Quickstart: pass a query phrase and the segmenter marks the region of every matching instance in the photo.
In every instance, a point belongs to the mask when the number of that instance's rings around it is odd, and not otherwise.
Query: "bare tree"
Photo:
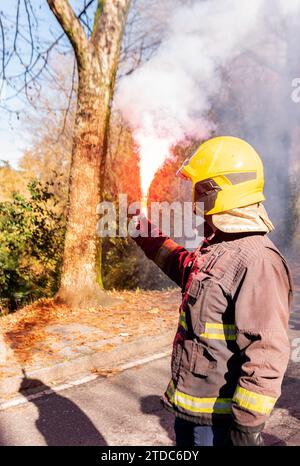
[[[101,181],[104,177],[111,103],[114,91],[120,48],[130,0],[98,0],[91,36],[89,39],[83,27],[67,0],[47,0],[50,8],[66,34],[74,50],[78,73],[77,107],[73,140],[69,194],[69,205],[62,277],[58,298],[71,305],[86,306],[105,301],[106,297],[102,290],[101,269],[101,249],[96,233],[97,220],[96,209],[101,193]]]

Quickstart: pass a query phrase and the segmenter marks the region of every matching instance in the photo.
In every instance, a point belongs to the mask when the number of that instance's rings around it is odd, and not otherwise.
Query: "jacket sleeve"
[[[155,262],[161,269],[172,280],[179,286],[182,287],[185,280],[185,275],[188,269],[188,266],[193,259],[195,253],[191,253],[174,241],[168,237],[163,235],[163,233],[145,217],[141,217],[138,224],[138,228],[140,231],[140,235],[132,238],[141,248],[149,259]]]
[[[237,331],[237,342],[241,356],[241,371],[238,384],[233,399],[232,411],[235,424],[249,428],[250,432],[261,430],[265,422],[272,410],[278,397],[280,396],[282,380],[288,364],[290,348],[287,332],[292,290],[289,273],[286,265],[278,254],[269,250],[266,255],[257,259],[248,266],[239,289],[236,301],[235,316]]]

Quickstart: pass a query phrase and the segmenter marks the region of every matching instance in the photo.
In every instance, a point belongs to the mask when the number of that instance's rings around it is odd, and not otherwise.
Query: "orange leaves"
[[[0,318],[0,332],[2,332],[7,343],[13,351],[15,357],[20,364],[28,366],[34,363],[41,367],[92,352],[107,352],[137,337],[158,334],[173,327],[175,331],[178,314],[177,310],[180,299],[180,292],[176,289],[162,291],[137,291],[109,292],[112,297],[121,298],[120,303],[116,307],[107,308],[100,306],[96,308],[80,309],[71,309],[52,300],[43,299],[12,314]]]

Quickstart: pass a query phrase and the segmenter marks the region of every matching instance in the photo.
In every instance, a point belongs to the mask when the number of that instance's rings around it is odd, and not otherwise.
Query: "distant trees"
[[[29,178],[23,176],[23,175],[20,171],[15,169],[11,167],[8,161],[0,161],[0,202],[8,201],[11,200],[13,193],[18,192],[24,192],[26,188]]]

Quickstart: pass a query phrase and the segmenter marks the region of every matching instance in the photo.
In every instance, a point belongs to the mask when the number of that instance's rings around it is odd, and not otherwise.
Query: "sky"
[[[12,166],[16,167],[19,159],[21,156],[26,146],[18,139],[16,129],[12,129],[7,121],[1,119],[0,139],[1,143],[0,152],[0,160],[8,160]]]
[[[0,108],[0,160],[7,160],[13,167],[17,168],[19,160],[26,149],[30,147],[31,141],[31,136],[28,130],[27,124],[28,111],[33,112],[23,95],[21,95],[22,102],[17,98],[10,99],[9,106],[13,112],[8,112]],[[50,43],[52,39],[60,34],[61,29],[49,8],[46,0],[34,0],[33,3],[39,24],[35,34],[40,38],[41,44]],[[12,41],[14,29],[14,18],[16,17],[17,5],[17,0],[11,0],[4,5],[0,5],[4,15],[10,19],[11,23],[11,32],[8,38],[8,44],[12,46]],[[8,72],[9,75],[20,72],[20,68],[17,62],[12,62]],[[74,0],[70,2],[76,11],[82,10],[83,0]],[[28,56],[30,47],[26,47],[21,41],[21,51],[24,57]],[[3,88],[0,102],[2,103],[4,98],[8,93],[5,85]],[[20,14],[21,21],[25,21],[25,9]],[[1,87],[1,73],[0,75],[0,89]],[[68,46],[67,39],[64,44]],[[47,89],[45,85],[45,93]]]

